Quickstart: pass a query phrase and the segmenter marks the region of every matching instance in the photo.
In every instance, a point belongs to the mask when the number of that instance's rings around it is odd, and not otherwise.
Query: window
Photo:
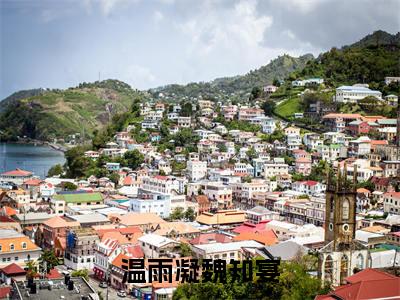
[[[2,246],[0,244],[0,253],[2,250]]]
[[[14,244],[10,244],[10,250],[14,250],[15,249]]]
[[[347,220],[349,219],[349,202],[346,198],[346,200],[344,200],[342,208],[342,219]]]
[[[18,261],[19,259],[18,255],[17,257],[14,258],[15,261]]]
[[[22,243],[22,248],[25,249],[27,248],[27,243],[25,242]]]

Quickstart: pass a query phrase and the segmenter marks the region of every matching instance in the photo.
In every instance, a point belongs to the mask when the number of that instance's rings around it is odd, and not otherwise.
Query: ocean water
[[[37,176],[44,178],[51,167],[56,164],[64,164],[65,160],[63,152],[54,149],[50,147],[41,145],[24,144],[0,143],[0,173],[18,168],[33,172]]]

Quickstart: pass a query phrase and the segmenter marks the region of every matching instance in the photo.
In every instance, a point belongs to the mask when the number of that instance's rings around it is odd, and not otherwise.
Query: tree
[[[192,256],[192,251],[190,245],[189,245],[186,243],[181,242],[179,246],[180,250],[180,252],[181,256],[186,257]]]
[[[76,270],[71,273],[71,276],[74,277],[80,277],[85,278],[88,282],[89,278],[89,271],[86,269],[82,269],[80,270]]]
[[[228,149],[227,148],[225,144],[223,143],[219,143],[217,146],[218,150],[221,152],[227,152]]]
[[[47,176],[50,177],[61,175],[63,172],[63,166],[62,168],[61,164],[57,164],[53,166],[49,169]]]
[[[39,259],[39,263],[40,265],[46,273],[48,273],[56,266],[60,264],[60,261],[56,255],[53,249],[49,250],[45,249]]]
[[[273,80],[272,84],[277,87],[281,87],[279,86],[281,85],[279,80],[275,77]]]
[[[194,212],[193,208],[189,207],[185,212],[184,217],[185,215],[185,218],[192,222],[193,221],[195,220],[195,210]]]
[[[262,89],[259,87],[253,87],[253,89],[251,91],[249,99],[251,101],[262,97],[263,93]]]
[[[180,115],[183,116],[187,117],[192,116],[193,113],[192,108],[192,104],[190,102],[186,102],[182,104],[181,103],[181,108]]]
[[[77,185],[73,184],[75,183],[69,182],[64,182],[60,184],[62,185],[61,186],[63,190],[68,191],[73,191],[77,189]]]
[[[262,108],[264,111],[266,115],[270,116],[272,115],[274,110],[276,106],[276,103],[272,100],[267,100],[263,103]]]
[[[183,218],[184,216],[184,209],[181,207],[176,207],[172,212],[170,215],[170,219],[173,220],[179,220]]]
[[[78,146],[70,149],[65,152],[66,164],[65,162],[66,176],[69,178],[77,178],[85,176],[85,172],[89,169],[92,164],[92,163],[91,159],[84,156],[84,151],[88,150],[83,147]]]
[[[140,153],[136,148],[135,150],[129,151],[124,154],[124,158],[126,161],[127,166],[133,169],[134,170],[138,168],[144,161],[144,155]]]
[[[26,264],[26,265],[25,269],[27,270],[26,277],[29,278],[34,278],[37,274],[37,265],[35,261],[29,260]]]
[[[240,276],[237,280],[233,280],[230,271],[231,265],[227,265],[226,279],[226,283],[213,282],[199,283],[187,283],[179,285],[173,295],[173,299],[268,299],[292,299],[297,300],[308,299],[313,300],[317,294],[325,294],[329,292],[329,287],[323,285],[320,279],[308,275],[308,271],[316,269],[310,269],[308,259],[301,257],[298,261],[280,263],[279,272],[279,276],[277,282],[269,281],[265,282],[255,279],[243,282]],[[253,269],[253,274],[257,273],[256,264],[257,259],[253,259],[252,263]]]
[[[116,185],[118,185],[120,177],[121,176],[117,173],[112,173],[108,176],[111,181]]]
[[[254,148],[255,147],[250,147],[248,151],[247,150],[246,154],[250,161],[251,161],[257,157],[257,153]]]

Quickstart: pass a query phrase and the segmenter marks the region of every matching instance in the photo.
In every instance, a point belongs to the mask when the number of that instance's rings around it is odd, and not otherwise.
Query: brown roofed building
[[[213,214],[207,212],[202,214],[197,217],[196,221],[202,224],[209,225],[235,225],[240,224],[244,222],[246,218],[245,212],[241,211],[231,210],[220,210]]]
[[[43,232],[42,247],[49,249],[55,249],[56,255],[59,256],[63,256],[65,248],[66,242],[66,236],[69,229],[75,229],[80,227],[80,223],[75,221],[68,221],[60,216],[56,216],[48,220],[43,223]]]
[[[218,233],[203,233],[205,234],[201,234],[197,237],[189,241],[190,244],[195,245],[203,244],[216,243],[228,243],[232,241],[232,239],[226,235]]]
[[[131,212],[124,215],[115,216],[114,222],[119,223],[119,224],[126,227],[137,226],[144,230],[151,228],[151,226],[153,226],[161,223],[165,223],[166,221],[164,220],[156,214],[154,213],[137,213]]]

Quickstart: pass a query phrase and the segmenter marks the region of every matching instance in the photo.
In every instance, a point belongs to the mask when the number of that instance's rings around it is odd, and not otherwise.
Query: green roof
[[[397,119],[380,119],[376,121],[380,124],[389,125],[396,125],[397,123]]]
[[[99,193],[73,193],[69,194],[58,194],[53,197],[57,200],[63,200],[67,203],[74,203],[95,202],[103,202],[103,198],[101,194]]]

